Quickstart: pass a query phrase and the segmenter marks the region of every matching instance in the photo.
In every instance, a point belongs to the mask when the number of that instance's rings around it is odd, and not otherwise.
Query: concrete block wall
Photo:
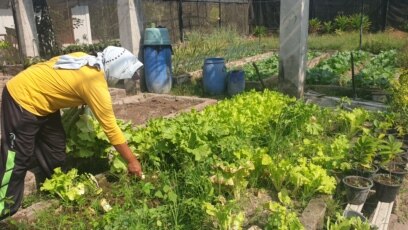
[[[4,75],[0,73],[0,103],[2,99],[1,98],[2,93],[3,89],[5,86],[7,81],[13,77],[13,76],[8,75]]]

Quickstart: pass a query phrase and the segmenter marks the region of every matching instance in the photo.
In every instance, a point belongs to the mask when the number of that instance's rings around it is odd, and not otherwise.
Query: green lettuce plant
[[[219,197],[219,202],[215,205],[208,202],[204,202],[203,207],[208,215],[214,219],[214,224],[216,229],[225,230],[238,230],[242,229],[243,222],[245,217],[244,212],[240,211],[235,201],[233,200],[227,200],[223,197]]]
[[[328,218],[326,224],[326,229],[329,230],[341,230],[352,229],[365,230],[369,230],[373,229],[370,224],[366,221],[362,221],[361,218],[357,217],[351,217],[347,218],[337,213],[336,217],[336,221],[333,222],[331,218]]]
[[[92,196],[100,194],[102,191],[93,175],[87,173],[79,175],[77,169],[72,169],[66,173],[65,173],[59,168],[54,169],[54,173],[50,179],[46,179],[39,190],[44,191],[48,191],[52,195],[56,195],[60,197],[63,201],[68,202],[79,202],[87,196]]]
[[[277,202],[272,202],[267,203],[267,207],[270,212],[271,212],[268,218],[268,222],[266,226],[265,225],[265,229],[270,230],[278,229],[281,230],[300,230],[304,229],[303,225],[302,224],[297,216],[297,214],[286,207],[282,205]]]

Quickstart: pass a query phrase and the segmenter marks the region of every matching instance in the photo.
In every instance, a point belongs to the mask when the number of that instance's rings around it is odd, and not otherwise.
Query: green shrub
[[[0,50],[9,48],[11,45],[6,41],[0,41]]]
[[[351,30],[359,31],[360,30],[361,22],[361,14],[355,14],[350,16],[349,15],[349,20],[351,28]],[[362,27],[364,32],[368,32],[370,28],[371,24],[371,22],[368,16],[364,15],[363,14],[362,21]]]
[[[322,28],[322,32],[325,33],[332,33],[334,30],[334,25],[332,21],[325,21],[327,22],[323,22]]]
[[[321,31],[322,27],[322,23],[319,19],[315,18],[314,18],[310,20],[309,21],[309,33],[316,34],[314,33],[319,33]]]
[[[110,40],[112,41],[108,41],[94,44],[84,44],[80,45],[76,44],[70,45],[63,49],[62,52],[64,54],[76,52],[82,52],[94,55],[96,55],[97,52],[101,52],[102,51],[108,46],[120,46],[120,42],[115,40]]]
[[[336,16],[334,20],[335,24],[335,29],[339,31],[350,31],[351,29],[351,25],[350,18],[347,16],[343,15],[339,14],[341,15]]]
[[[394,112],[399,119],[397,119],[400,127],[402,129],[407,133],[408,131],[408,120],[407,116],[408,112],[408,70],[405,70],[396,81],[392,82],[392,94],[391,105],[390,107],[392,112]]]
[[[23,65],[24,68],[26,68],[30,66],[41,62],[46,61],[46,60],[38,56],[35,57],[31,58],[29,58],[25,59]]]
[[[254,31],[253,35],[257,37],[263,37],[267,35],[267,28],[264,26],[256,26],[254,30]]]
[[[402,68],[408,69],[408,42],[403,48],[398,51],[397,56],[397,65]]]

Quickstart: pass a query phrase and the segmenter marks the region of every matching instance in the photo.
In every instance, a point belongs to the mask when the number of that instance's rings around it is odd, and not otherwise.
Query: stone
[[[300,218],[301,223],[303,224],[306,230],[310,230],[323,229],[324,223],[324,218],[326,210],[327,207],[326,202],[327,197],[318,197],[311,200],[303,212]]]
[[[58,204],[58,200],[48,200],[46,201],[42,201],[34,204],[25,209],[21,209],[16,213],[12,216],[10,217],[13,221],[30,223],[34,222],[38,213],[46,209],[48,209],[54,205]]]
[[[115,88],[109,88],[110,96],[111,94],[112,102],[114,102],[120,100],[122,98],[126,97],[126,91],[125,89]]]
[[[37,191],[37,187],[36,180],[34,173],[30,171],[28,171],[25,178],[24,187],[24,196],[27,196],[32,194],[36,192]]]

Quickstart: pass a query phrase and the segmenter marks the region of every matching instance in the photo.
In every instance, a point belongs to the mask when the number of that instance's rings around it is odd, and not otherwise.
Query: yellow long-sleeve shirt
[[[15,101],[26,110],[37,116],[45,116],[54,112],[62,108],[74,107],[85,104],[89,106],[102,127],[112,145],[122,144],[126,141],[123,134],[118,126],[114,115],[111,98],[106,80],[105,80],[103,71],[89,66],[84,66],[77,70],[54,69],[54,66],[59,57],[55,57],[45,62],[34,65],[21,72],[17,75],[7,82],[7,88],[10,94]],[[70,55],[77,57],[85,55],[85,53],[78,52]]]

